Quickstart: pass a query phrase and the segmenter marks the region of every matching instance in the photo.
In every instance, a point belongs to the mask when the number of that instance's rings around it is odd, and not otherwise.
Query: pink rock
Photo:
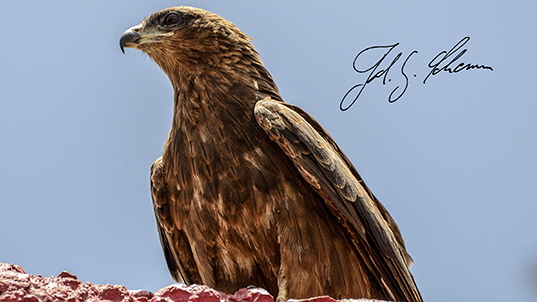
[[[146,302],[150,300],[151,300],[154,295],[154,294],[148,291],[142,290],[131,290],[130,292],[132,296],[136,298],[138,301],[142,302]]]
[[[29,302],[36,301],[58,301],[73,302],[90,300],[96,302],[100,301],[123,302],[149,302],[153,295],[152,293],[145,291],[130,291],[125,286],[111,285],[97,285],[90,283],[83,283],[78,280],[76,276],[67,272],[62,272],[56,277],[45,277],[38,275],[32,275],[28,274],[19,266],[4,263],[0,263],[0,302],[18,301],[19,302],[24,301]]]
[[[174,284],[158,290],[155,294],[142,290],[129,290],[123,285],[102,285],[82,282],[74,275],[65,271],[61,272],[57,277],[44,277],[40,275],[29,275],[19,266],[11,264],[0,263],[0,302],[29,302],[50,301],[75,302],[84,301],[97,302],[101,301],[114,302],[274,302],[274,298],[266,291],[258,288],[246,289],[241,289],[232,295],[225,294],[203,285],[195,285],[187,286],[183,284]],[[290,300],[290,302],[371,302],[379,300],[361,299],[344,299],[339,301],[327,296],[298,300]]]
[[[151,300],[153,302],[168,302],[166,301],[184,302],[189,301],[191,294],[186,288],[180,284],[175,284],[166,287],[157,291],[154,296]]]
[[[229,298],[233,301],[238,302],[244,301],[257,302],[274,302],[274,298],[266,291],[262,289],[257,288],[249,289],[243,288],[238,291],[232,296]]]

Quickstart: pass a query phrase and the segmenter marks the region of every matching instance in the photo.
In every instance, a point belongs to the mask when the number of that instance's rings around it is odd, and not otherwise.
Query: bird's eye
[[[170,13],[164,17],[164,25],[168,26],[172,26],[177,24],[179,23],[181,18],[180,17],[177,13],[173,12],[174,13]]]

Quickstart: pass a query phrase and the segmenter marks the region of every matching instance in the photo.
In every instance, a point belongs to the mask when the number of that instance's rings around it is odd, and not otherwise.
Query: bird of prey
[[[126,47],[139,49],[155,61],[168,76],[174,89],[174,109],[171,129],[162,154],[151,167],[151,190],[160,238],[169,270],[176,281],[188,284],[203,284],[227,293],[252,285],[264,288],[280,300],[328,295],[337,298],[370,298],[414,302],[422,300],[408,267],[412,262],[396,224],[385,208],[371,192],[347,157],[324,128],[304,110],[283,101],[275,83],[246,35],[230,22],[215,14],[196,8],[181,6],[158,11],[124,32],[120,40],[121,51]]]

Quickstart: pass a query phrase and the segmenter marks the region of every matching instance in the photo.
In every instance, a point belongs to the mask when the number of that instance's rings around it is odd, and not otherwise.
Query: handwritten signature
[[[399,52],[386,67],[380,68],[392,51],[400,44],[395,42],[395,44],[382,46],[372,46],[364,49],[357,54],[353,62],[353,69],[359,73],[368,73],[367,79],[362,83],[356,84],[347,91],[340,103],[340,110],[345,111],[352,107],[362,93],[366,86],[376,79],[382,78],[382,84],[385,85],[392,80],[388,75],[390,71],[403,55],[403,52]],[[467,52],[466,48],[461,50],[471,38],[467,36],[463,38],[458,42],[448,51],[442,51],[435,56],[428,64],[430,71],[423,80],[424,85],[429,78],[442,72],[457,73],[464,70],[479,69],[485,69],[493,71],[492,67],[485,65],[481,65],[461,62],[457,61]],[[388,102],[393,103],[399,100],[408,89],[409,77],[405,72],[405,68],[410,58],[419,52],[415,50],[406,56],[400,67],[400,72],[404,79],[404,88],[399,85],[392,90],[388,97]],[[384,52],[380,59],[371,66],[366,68],[359,68],[357,62],[359,58],[379,50],[383,50]],[[351,103],[345,106],[345,101],[352,96],[355,95]]]

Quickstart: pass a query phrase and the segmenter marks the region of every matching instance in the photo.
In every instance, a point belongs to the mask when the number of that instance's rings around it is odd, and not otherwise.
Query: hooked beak
[[[122,35],[119,42],[121,51],[125,53],[124,49],[125,47],[132,48],[136,48],[140,44],[140,40],[143,36],[139,33],[141,26],[141,24],[134,26],[126,30]]]
[[[167,32],[161,32],[157,30],[143,29],[141,23],[126,30],[122,35],[120,39],[120,49],[124,54],[124,48],[138,48],[138,46],[147,43],[156,43],[161,42],[163,38],[168,37],[173,35],[175,33],[173,31]]]

